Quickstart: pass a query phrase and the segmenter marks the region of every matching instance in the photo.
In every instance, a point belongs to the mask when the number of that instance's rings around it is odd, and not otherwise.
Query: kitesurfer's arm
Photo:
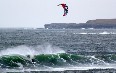
[[[58,6],[62,5],[60,4],[58,5],[56,6]]]

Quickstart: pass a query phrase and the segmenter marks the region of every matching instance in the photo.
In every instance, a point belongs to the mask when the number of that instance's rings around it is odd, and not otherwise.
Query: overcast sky
[[[55,23],[84,23],[88,20],[97,19],[109,19],[116,18],[116,0],[0,0],[0,28],[3,27],[30,27],[39,28],[44,27],[44,24]],[[61,3],[66,3],[69,7],[69,11],[68,15],[64,17],[63,14],[63,9],[60,5],[60,7],[56,6]]]

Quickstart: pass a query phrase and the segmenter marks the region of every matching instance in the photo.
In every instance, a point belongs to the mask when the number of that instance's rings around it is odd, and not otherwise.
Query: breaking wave
[[[0,67],[3,68],[22,68],[26,67],[28,68],[33,67],[31,68],[38,67],[36,68],[41,67],[67,67],[76,66],[78,67],[88,65],[90,66],[95,65],[100,65],[115,64],[116,62],[116,55],[97,55],[89,56],[74,54],[65,53],[65,51],[60,48],[52,46],[53,45],[46,44],[48,45],[44,44],[46,45],[40,45],[35,47],[29,46],[20,46],[12,48],[9,48],[5,50],[1,50],[0,53]]]
[[[0,57],[0,66],[3,68],[11,68],[22,67],[20,66],[25,67],[36,67],[34,66],[38,67],[42,67],[44,66],[55,67],[70,66],[74,66],[89,65],[104,65],[110,63],[114,63],[115,65],[116,61],[116,55],[110,55],[94,56],[95,57],[89,56],[77,55],[62,53],[58,53],[60,54],[46,54],[34,55],[33,58],[30,58],[30,55],[25,56],[19,55],[4,55]]]

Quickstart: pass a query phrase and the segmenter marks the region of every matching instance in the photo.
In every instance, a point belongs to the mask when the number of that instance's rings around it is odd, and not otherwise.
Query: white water
[[[102,35],[107,34],[116,34],[115,32],[111,32],[103,31],[104,32],[94,33],[87,32],[75,33],[72,34],[104,34]]]
[[[116,67],[114,66],[90,66],[88,67],[68,67],[54,68],[50,68],[42,69],[38,68],[30,69],[32,68],[25,69],[25,68],[18,70],[20,69],[6,69],[2,72],[26,72],[37,71],[35,72],[44,71],[61,71],[72,70],[70,71],[77,70],[84,70],[97,69],[116,69]]]
[[[0,56],[5,55],[12,55],[12,54],[25,55],[23,56],[29,55],[34,56],[32,55],[46,54],[55,54],[60,53],[64,53],[66,52],[62,49],[58,47],[53,46],[49,44],[42,44],[44,45],[39,45],[35,47],[22,45],[20,46],[15,47],[11,48],[6,48],[8,49],[2,50],[0,52]]]

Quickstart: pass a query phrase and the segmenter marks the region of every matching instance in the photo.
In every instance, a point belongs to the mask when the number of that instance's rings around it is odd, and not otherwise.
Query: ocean
[[[115,71],[116,65],[116,29],[5,29],[7,28],[3,29],[1,27],[0,32],[0,72],[5,73],[9,72],[28,73],[37,73],[42,71],[46,71],[44,73],[56,71],[60,72],[69,70],[71,71],[80,70],[82,71],[94,69],[114,69]],[[82,72],[78,72],[76,73],[80,73]],[[64,72],[67,73],[69,72]]]

